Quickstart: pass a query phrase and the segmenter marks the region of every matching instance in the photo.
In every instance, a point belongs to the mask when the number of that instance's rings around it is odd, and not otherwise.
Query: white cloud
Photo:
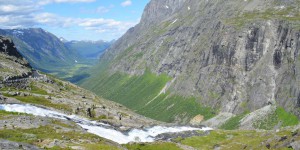
[[[51,1],[59,3],[66,2],[68,3],[69,2],[73,3],[71,2],[93,2],[96,0],[53,0]]]
[[[51,3],[87,3],[94,2],[97,0],[37,0],[39,5],[45,5]]]
[[[96,9],[96,13],[106,13],[110,11],[110,9],[106,7],[102,6],[100,6]]]
[[[132,1],[131,0],[127,0],[123,2],[122,1],[121,6],[126,7],[132,5]]]
[[[7,28],[11,29],[16,28],[42,27],[47,27],[63,29],[67,30],[69,28],[80,28],[81,32],[87,31],[96,32],[105,35],[111,35],[115,38],[117,38],[127,31],[131,27],[138,23],[136,22],[128,22],[120,21],[112,19],[96,18],[85,18],[65,17],[55,14],[51,13],[43,12],[43,6],[50,3],[75,2],[92,2],[95,0],[0,0],[0,28]],[[106,7],[100,6],[96,11],[96,13],[106,13],[115,6],[111,5]]]

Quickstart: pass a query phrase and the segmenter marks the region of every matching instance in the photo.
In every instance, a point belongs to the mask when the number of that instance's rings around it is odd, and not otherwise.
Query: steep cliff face
[[[1,46],[0,52],[5,53],[8,55],[18,57],[16,58],[20,58],[22,57],[18,51],[17,50],[14,44],[11,40],[11,39],[3,37],[4,36],[0,36],[0,48]]]
[[[232,0],[219,1],[215,0],[210,1],[204,0],[181,0],[165,1],[153,0],[147,5],[140,24],[132,28],[109,49],[103,56],[101,62],[108,62],[106,71],[108,76],[119,72],[130,75],[144,75],[146,70],[159,75],[165,74],[172,78],[163,87],[159,87],[169,97],[173,95],[179,95],[183,97],[194,97],[197,103],[203,106],[212,108],[217,112],[228,112],[238,114],[259,109],[268,105],[276,105],[284,108],[300,117],[299,61],[300,37],[299,25],[300,13],[299,1],[293,0],[278,1],[274,0],[261,1],[257,0],[248,1]],[[107,96],[105,90],[101,89],[99,85],[103,86],[103,80],[99,81],[95,75],[85,85],[90,84],[89,88],[101,95]],[[189,109],[173,116],[173,120],[179,117],[188,116]],[[173,101],[164,109],[172,108]],[[162,93],[158,91],[156,95],[160,96]],[[143,109],[149,104],[145,103]],[[124,80],[120,81],[123,85]],[[123,102],[110,98],[116,101]]]

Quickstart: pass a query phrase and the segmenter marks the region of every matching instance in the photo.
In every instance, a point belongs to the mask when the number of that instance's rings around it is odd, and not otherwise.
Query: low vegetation
[[[291,23],[296,22],[295,24],[291,24],[296,28],[299,28],[299,22],[300,18],[299,11],[296,7],[290,6],[291,7],[281,8],[271,8],[261,11],[244,12],[237,17],[228,19],[225,22],[228,24],[233,25],[239,28],[243,27],[243,26],[256,20],[274,20],[276,19],[283,20],[291,22]]]
[[[65,147],[60,147],[56,146],[48,149],[55,150],[59,150],[72,149],[69,147],[74,146],[78,146],[83,147],[87,149],[99,148],[100,149],[109,149],[113,150],[120,149],[115,146],[107,144],[103,139],[98,136],[92,134],[86,133],[81,133],[72,131],[70,132],[58,132],[51,126],[42,126],[38,128],[28,129],[5,129],[1,130],[0,134],[0,138],[5,139],[12,141],[21,142],[27,143],[39,146],[43,145],[42,142],[46,140],[46,141],[61,140],[65,140],[70,141],[71,139],[76,141],[77,144],[73,143],[68,143],[70,144]],[[92,143],[87,141],[93,141],[94,145]],[[82,141],[79,140],[81,139]]]
[[[47,99],[43,97],[33,96],[23,96],[25,97],[19,96],[12,96],[8,94],[4,94],[5,96],[10,97],[16,98],[16,99],[21,101],[21,102],[33,104],[43,105],[49,107],[56,108],[54,109],[64,110],[70,112],[73,110],[67,105],[63,104],[59,104],[53,103]]]
[[[167,122],[171,122],[175,120],[179,116],[182,118],[189,119],[199,114],[203,115],[206,119],[211,118],[214,114],[212,110],[208,108],[202,106],[197,102],[195,98],[184,97],[175,95],[170,95],[170,93],[167,93],[159,95],[159,94],[164,87],[171,79],[170,77],[164,74],[160,75],[154,74],[147,70],[143,75],[139,76],[131,76],[120,73],[116,73],[110,76],[108,73],[100,75],[95,82],[97,82],[96,86],[92,87],[86,87],[89,88],[99,95],[105,98],[122,104],[129,108],[134,110],[138,113],[154,119]]]
[[[205,150],[214,149],[218,148],[223,150],[244,149],[268,149],[268,144],[272,150],[276,147],[278,148],[276,149],[288,149],[286,145],[284,145],[285,142],[290,141],[294,138],[298,140],[300,140],[298,136],[293,136],[291,132],[287,130],[284,130],[276,133],[272,131],[268,131],[262,132],[255,131],[233,130],[235,131],[215,130],[217,131],[212,131],[209,135],[201,137],[192,137],[184,139],[181,140],[180,143],[186,145],[193,147],[197,149]],[[282,137],[286,137],[285,140],[279,140],[277,139]]]
[[[293,126],[299,124],[299,120],[296,116],[291,113],[286,112],[283,108],[280,107],[276,109],[274,113],[270,115],[265,118],[254,123],[253,124],[254,127],[258,129],[264,129],[268,130],[273,129],[276,125],[277,127],[278,128],[282,127]]]
[[[10,116],[15,115],[13,116],[20,115],[27,115],[29,114],[22,113],[10,112],[2,110],[0,110],[0,119],[4,119],[4,117]]]
[[[233,117],[226,121],[220,128],[221,129],[230,130],[234,130],[239,128],[241,119],[245,117],[247,113],[242,113],[244,114],[240,114]]]
[[[175,145],[177,144],[171,143],[167,143],[164,142],[160,143],[151,143],[153,144],[149,143],[135,144],[130,144],[124,145],[130,150],[181,150],[180,148]]]

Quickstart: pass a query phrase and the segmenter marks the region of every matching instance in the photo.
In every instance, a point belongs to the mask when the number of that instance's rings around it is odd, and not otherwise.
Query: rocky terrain
[[[3,81],[8,80],[16,76],[21,78],[23,77],[27,77],[31,75],[31,69],[29,63],[24,59],[23,58],[17,50],[13,43],[11,39],[0,36],[0,72],[1,70],[0,76],[0,80]]]
[[[264,123],[270,128],[276,127],[282,119],[284,125],[296,125],[300,116],[299,107],[299,52],[300,44],[299,17],[300,3],[296,0],[268,0],[264,1],[254,0],[249,1],[231,0],[220,1],[214,0],[168,0],[164,1],[152,0],[145,9],[140,23],[131,29],[105,52],[93,76],[81,85],[103,97],[125,105],[139,113],[149,117],[168,122],[189,123],[195,117],[201,115],[206,124],[219,127],[230,119],[239,120],[239,124],[236,128],[248,129],[259,128],[266,128]],[[297,116],[292,123],[281,118],[282,114],[288,114]],[[133,91],[131,87],[139,87]],[[116,91],[117,95],[109,91]]]

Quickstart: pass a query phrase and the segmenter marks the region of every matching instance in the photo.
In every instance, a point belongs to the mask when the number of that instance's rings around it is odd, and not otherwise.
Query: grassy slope
[[[279,132],[276,133],[272,131],[266,131],[262,132],[254,131],[249,131],[237,130],[233,131],[215,130],[217,131],[212,131],[209,135],[201,137],[192,137],[180,140],[179,142],[182,144],[187,145],[193,147],[197,149],[206,150],[213,149],[218,147],[221,149],[225,150],[246,149],[267,149],[266,144],[270,144],[271,149],[287,149],[288,146],[284,146],[284,142],[290,141],[294,139],[296,140],[300,140],[298,135],[293,137],[291,132],[288,130],[283,130]],[[287,140],[281,141],[278,140],[278,137],[284,137],[282,136],[287,136]],[[278,145],[278,148],[273,147]]]
[[[258,121],[253,124],[255,128],[261,129],[265,129],[269,130],[274,128],[274,126],[281,124],[281,127],[293,126],[299,124],[299,119],[293,114],[285,111],[283,108],[279,107],[280,108],[277,108],[275,112],[272,114],[263,119]],[[282,123],[279,123],[280,122]]]
[[[154,74],[147,70],[142,76],[130,76],[126,74],[121,73],[117,73],[110,75],[106,70],[108,63],[102,62],[104,63],[97,68],[98,72],[99,73],[93,72],[98,75],[93,77],[89,80],[83,83],[82,86],[86,88],[91,90],[100,96],[105,98],[122,104],[128,107],[145,116],[150,117],[157,120],[168,122],[174,121],[176,116],[181,116],[181,118],[191,118],[199,114],[205,115],[205,120],[213,116],[213,112],[209,109],[201,106],[200,104],[195,101],[195,98],[186,98],[181,96],[175,95],[171,95],[168,93],[157,96],[163,88],[171,79],[171,78],[164,74],[160,75]],[[147,105],[151,100],[152,102]]]
[[[125,145],[128,149],[133,150],[181,150],[181,149],[177,147],[174,143],[153,143],[151,144],[129,144]]]

